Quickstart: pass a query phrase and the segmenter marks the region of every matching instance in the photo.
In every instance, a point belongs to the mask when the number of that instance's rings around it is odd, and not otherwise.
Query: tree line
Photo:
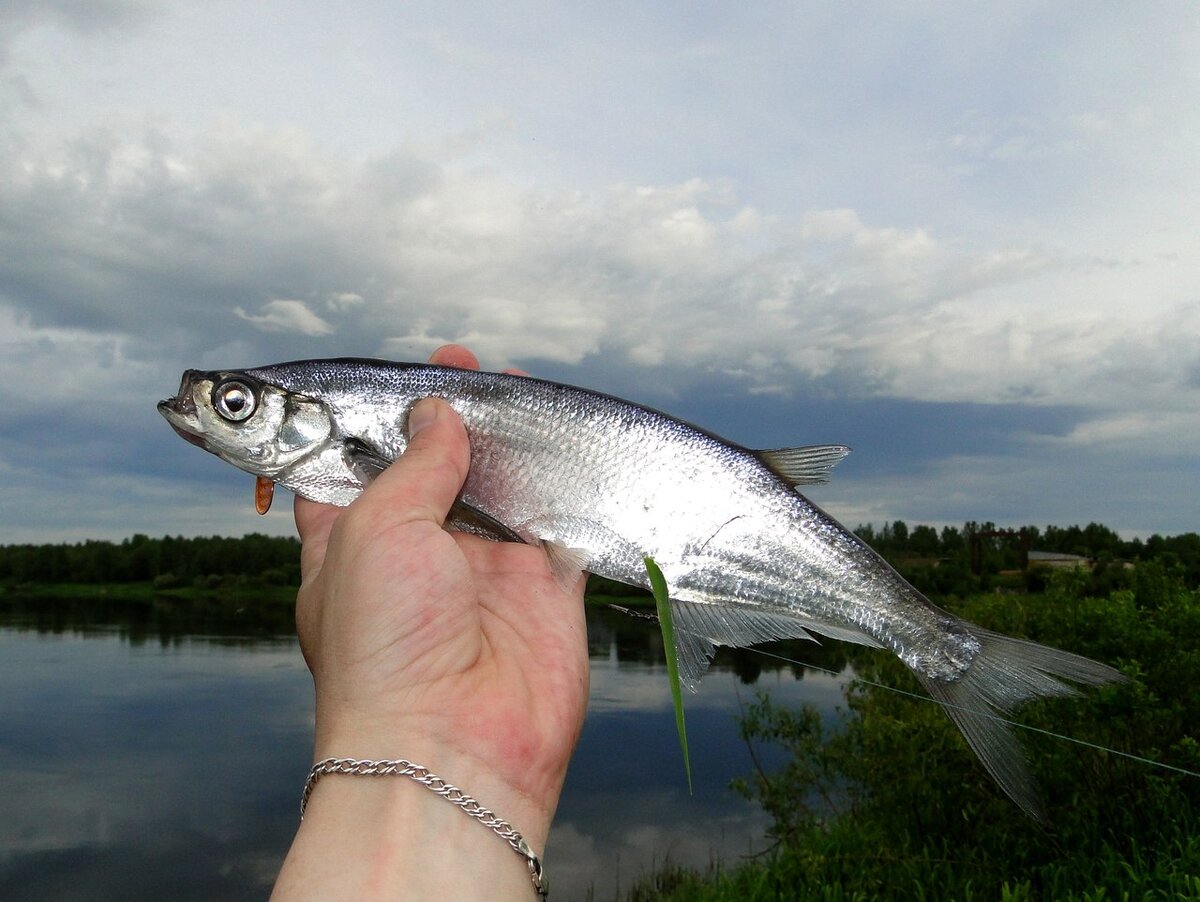
[[[299,543],[295,538],[273,537],[255,533],[239,537],[172,537],[152,538],[140,533],[120,542],[90,540],[73,544],[25,544],[0,546],[0,584],[55,583],[97,584],[151,582],[164,589],[187,585],[214,587],[236,579],[263,585],[299,585]]]
[[[1096,522],[1083,527],[1076,525],[1068,527],[1047,526],[1043,529],[1030,525],[1003,531],[1028,534],[1033,548],[1044,551],[1077,555],[1092,559],[1149,560],[1171,553],[1194,563],[1200,559],[1200,535],[1194,532],[1172,537],[1154,535],[1147,539],[1123,539],[1111,529]],[[972,535],[999,532],[1000,528],[992,522],[967,522],[961,529],[949,526],[942,528],[940,532],[931,526],[919,525],[911,528],[901,519],[876,528],[870,523],[856,527],[855,533],[875,549],[886,554],[953,558],[967,551]],[[1015,546],[1001,537],[991,536],[984,540],[993,551],[1003,556],[1013,551]],[[1009,555],[1007,562],[1015,560]]]
[[[1083,556],[1094,563],[1090,572],[1098,591],[1134,587],[1127,563],[1153,562],[1194,589],[1200,584],[1200,536],[1196,533],[1125,540],[1104,525],[1028,527],[1004,532],[1026,534],[1020,542],[999,534],[995,523],[968,522],[961,528],[906,524],[900,519],[877,527],[861,524],[854,532],[925,592],[962,595],[991,588],[1003,581],[1002,574],[1021,568],[1021,547]],[[254,533],[239,537],[150,537],[140,533],[120,542],[93,540],[74,543],[0,545],[0,584],[49,583],[86,584],[152,582],[165,588],[184,585],[211,586],[233,579],[269,585],[299,585],[299,541]],[[1031,590],[1041,589],[1046,575],[1035,570],[1019,578]],[[982,567],[971,568],[972,541],[982,550]]]
[[[1135,589],[1139,570],[1143,579],[1158,571],[1192,588],[1200,587],[1200,534],[1192,532],[1174,536],[1153,535],[1146,539],[1123,539],[1113,530],[1100,524],[999,529],[993,522],[967,522],[961,529],[948,526],[939,531],[928,525],[909,526],[899,519],[876,529],[872,524],[860,525],[854,532],[890,562],[919,589],[929,594],[962,596],[999,587],[1041,591],[1047,584],[1049,571],[1035,565],[1027,568],[1022,552],[1031,550],[1081,556],[1087,560],[1091,595],[1104,595],[1120,589]]]

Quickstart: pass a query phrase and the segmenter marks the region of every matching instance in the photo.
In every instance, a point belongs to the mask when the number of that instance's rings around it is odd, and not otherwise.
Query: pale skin
[[[302,542],[302,583],[297,602],[297,630],[316,690],[315,761],[330,757],[407,760],[425,766],[510,822],[541,855],[587,706],[588,668],[582,573],[569,589],[556,582],[539,548],[491,541],[442,529],[443,521],[468,472],[469,444],[461,422],[446,402],[426,398],[410,413],[408,450],[351,505],[341,509],[296,498],[295,519]],[[273,899],[535,899],[527,865],[502,838],[430,790],[404,777],[322,776],[275,885]],[[452,345],[436,350],[430,362],[478,370],[478,360],[464,348]]]

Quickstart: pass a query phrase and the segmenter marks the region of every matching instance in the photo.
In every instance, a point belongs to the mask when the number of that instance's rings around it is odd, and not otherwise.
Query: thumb
[[[351,507],[379,529],[425,520],[441,526],[462,487],[469,469],[470,455],[469,441],[461,420],[450,405],[438,398],[426,398],[414,405],[409,416],[409,441],[405,452],[377,478]]]

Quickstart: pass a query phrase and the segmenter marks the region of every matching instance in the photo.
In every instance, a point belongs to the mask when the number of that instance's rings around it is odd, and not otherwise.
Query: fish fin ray
[[[391,462],[361,440],[350,438],[343,443],[343,455],[348,467],[360,481],[364,487],[368,485],[388,467]]]
[[[706,604],[697,602],[682,602],[675,600],[676,605],[686,605],[688,609],[681,614],[685,629],[703,634],[717,644],[738,647],[783,639],[802,639],[819,643],[814,633],[829,638],[877,648],[882,646],[872,637],[854,628],[831,624],[791,614],[781,614],[753,609],[746,606]]]
[[[835,640],[849,642],[873,648],[880,648],[884,647],[876,639],[856,629],[838,626],[816,621],[800,620],[804,628],[810,631]]]
[[[556,581],[562,588],[569,590],[573,588],[576,581],[590,561],[590,553],[587,549],[571,548],[561,543],[543,540],[541,545]]]
[[[818,641],[809,631],[810,625],[792,617],[748,609],[742,606],[708,604],[672,599],[672,613],[679,650],[681,677],[693,691],[700,678],[706,670],[717,645],[740,647],[782,639],[794,638]]]
[[[1126,680],[1119,671],[1084,657],[1027,641],[1005,636],[970,625],[968,630],[982,642],[980,651],[965,673],[955,681],[942,681],[917,673],[918,678],[959,729],[986,769],[1009,797],[1031,817],[1044,824],[1048,822],[1023,752],[1011,726],[997,716],[1009,712],[1024,702],[1037,697],[1079,695],[1079,690],[1065,680],[1082,684],[1095,685]]]
[[[517,533],[489,515],[470,505],[457,500],[450,509],[445,524],[447,528],[477,536],[491,541],[502,542],[525,543],[524,539]]]
[[[843,445],[815,445],[799,447],[761,450],[753,452],[766,466],[792,486],[822,484],[829,482],[832,468],[842,460],[852,451],[850,447]]]
[[[697,691],[699,682],[709,666],[715,651],[715,644],[706,637],[676,627],[675,634],[680,681],[693,693]]]

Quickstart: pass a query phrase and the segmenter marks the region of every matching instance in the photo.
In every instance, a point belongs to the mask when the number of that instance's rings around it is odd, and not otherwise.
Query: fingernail
[[[431,397],[419,401],[411,409],[408,422],[409,438],[413,437],[436,420],[438,413],[438,405]]]

